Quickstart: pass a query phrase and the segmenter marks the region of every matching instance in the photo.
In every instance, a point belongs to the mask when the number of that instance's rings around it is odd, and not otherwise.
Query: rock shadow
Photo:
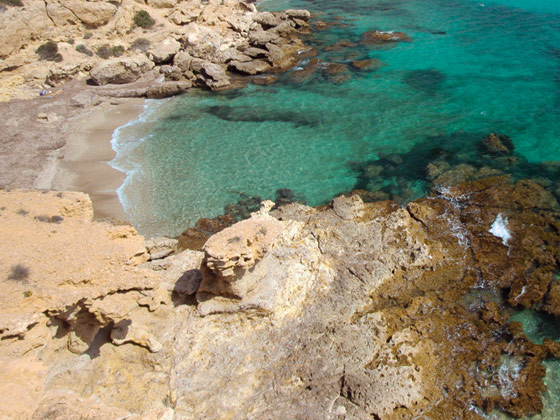
[[[203,276],[201,269],[192,269],[184,272],[182,276],[175,283],[172,293],[172,302],[175,307],[182,305],[196,305],[197,303],[195,296],[200,286]]]
[[[111,342],[111,331],[113,330],[114,324],[112,321],[111,323],[99,329],[94,338],[88,349],[83,353],[88,355],[92,359],[96,358],[100,356],[100,350],[103,345]],[[123,322],[128,322],[127,327],[131,322],[130,320],[120,321]]]

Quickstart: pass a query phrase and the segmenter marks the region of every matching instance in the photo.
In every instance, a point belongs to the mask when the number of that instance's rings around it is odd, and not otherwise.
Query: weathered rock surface
[[[93,82],[98,85],[113,84],[124,84],[133,82],[139,79],[141,75],[152,68],[153,68],[154,64],[144,56],[139,55],[134,57],[114,58],[100,63],[91,70],[90,75]]]
[[[172,60],[174,56],[178,53],[181,48],[181,44],[173,38],[167,38],[158,44],[154,46],[148,50],[148,55],[156,64],[160,64],[168,62]]]
[[[378,69],[383,66],[383,63],[378,59],[367,59],[363,60],[355,60],[351,62],[352,67],[353,67],[359,70],[368,70],[366,71]]]
[[[210,61],[196,58],[191,61],[191,67],[196,74],[198,81],[211,89],[217,89],[225,87],[230,84],[230,79],[223,67]]]
[[[0,310],[0,366],[4,375],[0,390],[10,398],[0,406],[0,414],[9,419],[87,418],[176,419],[207,418],[259,418],[384,419],[436,418],[479,419],[481,411],[495,408],[519,417],[540,411],[544,358],[560,354],[560,345],[549,340],[541,345],[532,344],[517,323],[508,322],[511,305],[558,314],[558,289],[554,274],[560,257],[560,207],[553,196],[532,180],[513,183],[506,177],[494,177],[451,187],[402,207],[391,201],[364,204],[358,195],[337,197],[328,207],[312,208],[293,203],[270,212],[271,202],[255,214],[209,238],[203,252],[187,251],[145,263],[149,256],[175,248],[175,242],[159,239],[146,243],[130,227],[91,222],[92,212],[88,197],[75,193],[0,191],[0,239],[3,287]],[[499,219],[503,230],[493,228]]]
[[[78,18],[81,23],[93,27],[97,27],[105,24],[117,13],[117,8],[115,5],[108,2],[100,1],[95,1],[93,2],[81,0],[60,0],[60,5],[65,8]]]
[[[266,71],[271,68],[270,64],[263,60],[254,60],[246,62],[232,61],[229,64],[232,68],[243,74],[255,75],[256,74],[262,73]]]
[[[266,63],[257,61],[248,74],[261,73],[272,67],[283,69],[291,64],[293,55],[303,48],[303,43],[296,36],[303,20],[309,18],[309,12],[302,10],[289,12],[258,12],[254,5],[235,0],[208,3],[197,0],[176,1],[172,0],[156,0],[141,4],[130,0],[124,0],[118,4],[114,2],[77,0],[26,0],[25,8],[11,7],[0,15],[0,59],[0,81],[0,101],[19,95],[40,92],[46,85],[57,86],[69,80],[90,76],[95,84],[126,83],[136,80],[151,67],[143,65],[138,67],[138,52],[145,52],[157,67],[171,64],[174,56],[181,53],[207,61],[227,72],[229,60],[246,61],[239,52],[251,47],[265,48],[266,56],[246,57],[264,59]],[[182,68],[182,74],[161,72],[168,81],[189,82],[203,88],[222,89],[230,85],[228,77],[212,78],[202,69],[202,75],[194,69]],[[48,41],[55,42],[60,56],[57,62],[42,60],[38,66],[37,48]],[[146,29],[137,27],[133,17],[140,11],[146,11],[158,24]],[[100,69],[112,73],[111,77],[100,76]],[[120,57],[105,61],[112,54]],[[265,44],[273,42],[275,46],[267,48]],[[157,97],[165,94],[161,89]]]
[[[182,93],[186,91],[192,87],[192,83],[188,81],[169,81],[158,84],[147,89],[145,96],[148,98],[165,98],[176,95]]]
[[[512,153],[514,149],[513,141],[507,136],[500,134],[491,133],[486,137],[482,140],[481,144],[484,149],[490,153],[496,155],[508,155]]]

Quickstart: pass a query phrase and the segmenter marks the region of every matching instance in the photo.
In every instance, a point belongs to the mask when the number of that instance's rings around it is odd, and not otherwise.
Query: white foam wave
[[[141,145],[151,137],[145,134],[149,131],[148,125],[157,122],[159,112],[163,106],[169,102],[169,98],[162,100],[145,100],[144,109],[137,119],[131,120],[126,124],[116,129],[113,133],[111,145],[116,154],[113,160],[109,162],[111,166],[125,174],[125,179],[116,192],[120,202],[125,212],[133,224],[135,217],[132,211],[133,207],[127,197],[126,191],[130,189],[129,186],[135,183],[135,180],[143,175],[142,162],[138,162],[138,158],[135,153]]]
[[[507,218],[502,217],[502,213],[499,213],[489,230],[490,233],[497,237],[501,238],[504,245],[507,245],[507,242],[511,239],[511,235],[507,227],[507,222],[508,222]]]
[[[501,393],[504,398],[515,398],[517,395],[514,386],[515,381],[518,379],[523,366],[523,361],[519,357],[515,357],[505,356],[501,365],[498,372],[498,379],[500,383],[500,389]]]

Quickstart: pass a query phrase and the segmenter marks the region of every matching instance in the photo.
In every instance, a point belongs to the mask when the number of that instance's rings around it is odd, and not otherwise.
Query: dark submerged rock
[[[447,77],[445,74],[438,70],[432,69],[428,69],[426,70],[416,70],[407,72],[404,78],[404,82],[411,87],[417,90],[422,91],[433,97],[440,90]]]
[[[402,42],[410,42],[413,40],[409,36],[402,32],[387,31],[371,30],[373,31],[368,31],[362,34],[361,43],[365,45],[374,44],[382,44]]]
[[[481,147],[486,151],[494,155],[508,155],[512,154],[514,150],[514,146],[513,142],[510,137],[502,134],[491,133],[481,141]]]

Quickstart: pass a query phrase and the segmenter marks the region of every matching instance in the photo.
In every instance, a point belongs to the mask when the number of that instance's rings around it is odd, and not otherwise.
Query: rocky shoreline
[[[236,0],[151,1],[144,4],[128,0],[120,2],[54,1],[46,2],[30,0],[18,5],[4,6],[0,18],[3,29],[0,33],[0,57],[3,61],[0,70],[1,88],[0,97],[7,99],[33,97],[41,90],[56,87],[76,78],[87,78],[95,85],[126,84],[151,75],[150,85],[109,93],[109,95],[163,97],[184,91],[193,85],[214,89],[232,88],[232,74],[253,75],[265,72],[282,70],[291,65],[293,56],[304,47],[297,34],[308,31],[310,14],[307,10],[290,10],[275,12],[258,12],[254,4]]]
[[[513,182],[507,175],[464,183],[402,206],[390,201],[364,203],[358,194],[338,197],[329,205],[315,209],[294,203],[272,210],[273,202],[264,202],[260,211],[211,237],[200,251],[177,251],[177,241],[163,238],[144,241],[131,227],[92,221],[91,201],[84,194],[28,191],[0,191],[0,225],[3,286],[0,320],[0,357],[4,385],[13,397],[0,410],[5,419],[133,418],[138,419],[244,418],[409,419],[414,417],[480,419],[488,410],[497,409],[517,417],[540,412],[544,358],[560,357],[560,344],[546,338],[541,345],[529,341],[519,324],[508,320],[517,309],[529,308],[556,316],[560,313],[557,278],[560,208],[554,196],[532,180]]]
[[[203,2],[194,0],[179,2],[170,1],[142,4],[126,0],[116,5],[104,2],[48,2],[26,1],[22,5],[2,6],[0,39],[2,64],[0,68],[0,98],[10,102],[0,102],[0,109],[6,117],[0,124],[1,130],[0,185],[10,188],[64,188],[65,183],[56,181],[59,161],[67,152],[66,143],[82,130],[84,119],[102,112],[108,112],[132,98],[162,98],[183,92],[192,87],[217,90],[238,88],[265,71],[269,74],[287,69],[299,51],[305,49],[299,35],[308,31],[309,11],[291,10],[280,12],[258,12],[254,5],[236,0]],[[155,17],[155,25],[143,29],[134,21],[140,11]],[[260,76],[254,82],[263,84],[268,78]],[[118,209],[111,216],[123,214]],[[44,53],[46,44],[52,49]]]

